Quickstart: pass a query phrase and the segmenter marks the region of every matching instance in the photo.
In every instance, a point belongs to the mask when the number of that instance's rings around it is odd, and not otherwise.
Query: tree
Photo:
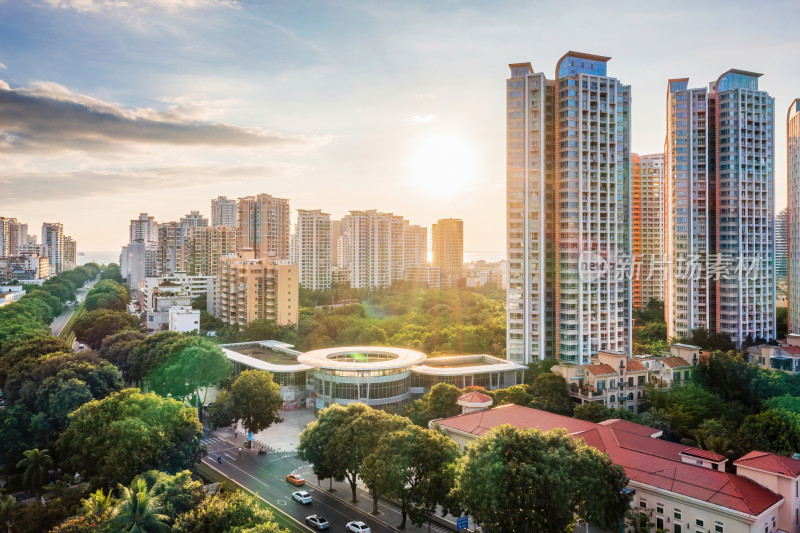
[[[16,469],[24,468],[23,479],[23,484],[25,488],[37,494],[41,494],[42,488],[45,484],[49,476],[49,470],[55,467],[54,461],[48,454],[48,450],[31,449],[24,452],[24,458],[17,463]]]
[[[152,495],[148,490],[146,483],[143,479],[137,479],[130,488],[119,485],[120,497],[117,504],[116,515],[112,520],[111,524],[115,531],[135,533],[155,533],[163,531],[169,531],[173,529],[166,523],[167,517],[163,514],[160,499]]]
[[[139,318],[124,311],[114,311],[103,309],[89,311],[76,320],[73,329],[77,339],[96,350],[100,348],[105,337],[124,330],[140,331],[141,327],[141,323]]]
[[[97,517],[105,517],[116,507],[116,500],[112,497],[111,490],[106,493],[101,489],[98,489],[87,498],[81,500],[81,512],[85,515],[91,515]]]
[[[269,533],[289,533],[284,529],[280,528],[274,520],[272,513],[262,506],[256,498],[242,491],[218,493],[204,500],[201,505],[179,517],[173,529],[177,533],[195,533],[218,532],[244,533],[248,532]]]
[[[329,446],[336,437],[336,433],[348,415],[347,410],[342,406],[335,404],[321,411],[318,418],[307,425],[299,435],[298,456],[303,460],[311,463],[314,474],[320,479],[333,479],[338,473],[337,465],[333,463],[327,451]],[[210,410],[210,418],[214,417]]]
[[[96,283],[87,294],[84,303],[86,309],[90,311],[100,309],[106,309],[116,311],[125,311],[130,301],[130,293],[127,287],[115,281],[106,279]]]
[[[587,402],[587,404],[576,406],[573,411],[573,417],[578,419],[585,420],[597,423],[613,418],[613,411],[605,406],[602,402]]]
[[[101,280],[112,280],[122,284],[123,280],[120,268],[116,263],[112,263],[103,267],[101,274]]]
[[[776,339],[782,339],[786,337],[788,333],[788,307],[776,307]]]
[[[572,414],[572,403],[567,390],[567,385],[565,380],[562,376],[551,373],[546,373],[537,377],[530,389],[531,399],[531,407],[559,414],[568,415]]]
[[[192,479],[192,473],[188,470],[184,470],[173,475],[155,470],[151,470],[140,475],[136,479],[143,479],[149,488],[152,496],[159,498],[162,503],[162,511],[167,517],[166,523],[173,524],[179,516],[200,506],[206,497],[202,482]]]
[[[110,485],[132,479],[138,473],[151,469],[157,469],[172,472],[180,471],[195,464],[200,458],[200,440],[202,427],[193,408],[186,408],[183,403],[176,400],[163,398],[153,393],[143,394],[137,389],[126,389],[99,400],[93,400],[83,405],[70,415],[68,425],[58,438],[56,448],[65,465],[74,471],[85,472],[91,479],[94,485]]]
[[[14,513],[16,506],[16,498],[10,495],[0,495],[0,519],[3,525],[7,529],[7,533],[12,533],[12,528],[14,525]]]
[[[509,531],[539,531],[562,532],[570,531],[575,521],[575,514],[601,528],[609,530],[616,529],[629,507],[630,496],[622,492],[628,481],[622,468],[612,464],[608,456],[578,440],[573,439],[563,430],[544,432],[534,429],[519,429],[503,424],[472,443],[457,463],[457,480],[454,495],[467,512],[489,533]]]
[[[747,416],[738,431],[743,444],[742,449],[757,450],[790,456],[800,448],[800,415],[787,411],[775,409],[769,409],[760,413]]]
[[[176,398],[185,399],[191,395],[198,396],[203,389],[203,396],[199,403],[205,403],[208,388],[214,384],[218,383],[229,377],[233,370],[233,364],[224,354],[220,348],[203,339],[201,345],[194,345],[182,350],[169,359],[148,376],[148,384],[153,391],[164,396],[171,395]]]
[[[246,429],[254,433],[267,429],[274,423],[282,422],[279,412],[283,405],[283,401],[280,392],[280,386],[274,382],[272,372],[258,370],[246,370],[241,373],[228,390],[219,394],[212,410],[212,421],[215,425],[224,426],[230,425],[235,421],[239,420]]]
[[[419,399],[412,403],[407,413],[412,422],[421,427],[427,427],[430,420],[441,418],[446,418],[460,414],[461,409],[457,402],[458,398],[463,393],[460,389],[453,385],[446,383],[438,383],[431,388],[430,392],[426,393]]]
[[[15,343],[7,352],[0,357],[0,388],[4,388],[8,373],[15,365],[27,359],[32,359],[34,360],[43,355],[59,352],[68,352],[72,350],[65,340],[48,334],[44,335],[36,335]]]
[[[405,528],[408,515],[414,525],[421,526],[434,513],[439,505],[445,506],[449,494],[455,483],[453,466],[459,455],[458,445],[449,438],[437,432],[412,425],[383,435],[372,453],[365,458],[362,470],[362,480],[377,494],[382,494],[401,502],[401,520],[400,529]]]

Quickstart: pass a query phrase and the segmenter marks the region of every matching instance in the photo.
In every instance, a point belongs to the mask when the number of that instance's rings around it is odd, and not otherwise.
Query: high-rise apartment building
[[[9,244],[11,255],[18,255],[21,251],[21,247],[28,243],[28,224],[19,222],[16,219],[12,218],[9,225]]]
[[[331,262],[332,266],[339,266],[339,260],[338,262],[339,254],[338,248],[339,244],[339,240],[342,234],[341,225],[341,220],[331,220]]]
[[[146,213],[140,213],[139,218],[130,221],[129,230],[129,242],[135,242],[140,240],[145,243],[157,243],[159,238],[158,229],[158,225],[153,216],[150,216]]]
[[[776,216],[775,221],[775,270],[776,278],[786,279],[787,274],[787,269],[788,251],[787,247],[788,237],[787,214],[787,208],[783,208]]]
[[[394,282],[403,279],[405,248],[404,220],[401,216],[370,210],[368,211],[352,211],[342,219],[342,234],[339,253],[341,260],[339,266],[349,269],[351,288],[383,288],[391,286]]]
[[[220,259],[220,271],[216,302],[216,311],[218,318],[229,324],[245,325],[256,320],[269,320],[281,326],[296,324],[298,319],[299,301],[297,266],[279,261],[255,258],[253,251],[245,250],[238,256],[228,256]]]
[[[195,227],[188,232],[188,242],[186,254],[186,272],[192,276],[218,276],[220,259],[227,255],[235,254],[237,250],[237,237],[236,228],[224,225]]]
[[[49,223],[45,222],[42,226],[42,244],[46,246],[48,256],[50,263],[50,275],[57,275],[65,271],[63,262],[64,256],[64,236],[62,223]]]
[[[731,68],[706,88],[689,89],[688,78],[669,79],[667,97],[667,134],[665,143],[666,217],[667,255],[666,312],[668,335],[672,338],[688,337],[693,329],[700,328],[729,335],[738,346],[748,339],[775,339],[774,210],[774,99],[758,88],[759,74]]]
[[[460,276],[463,271],[463,258],[464,254],[463,241],[463,220],[450,218],[448,219],[441,219],[436,223],[432,225],[432,265],[440,268],[451,275]]]
[[[632,252],[635,266],[635,270],[631,273],[633,309],[643,309],[653,299],[663,301],[663,261],[665,244],[663,226],[664,213],[663,204],[663,180],[664,158],[663,154],[655,154],[643,155],[631,154],[632,242]]]
[[[0,217],[0,257],[5,257],[13,255],[11,252],[10,235],[10,228],[12,219],[4,217]]]
[[[267,194],[238,198],[238,231],[239,249],[252,248],[257,258],[265,258],[277,260],[288,260],[290,256],[290,213],[289,200],[273,197]]]
[[[63,242],[64,250],[62,259],[63,263],[62,267],[64,271],[71,270],[77,267],[77,243],[71,236],[64,236]]]
[[[192,211],[177,222],[172,221],[159,224],[158,229],[157,262],[157,275],[162,276],[170,275],[179,272],[188,272],[190,268],[190,249],[192,237],[196,232],[204,232],[208,226],[208,220],[197,211]]]
[[[790,334],[800,334],[800,98],[796,98],[791,104],[787,112],[787,161],[788,195],[787,221],[788,229],[788,271],[787,275],[788,309],[788,326]]]
[[[307,210],[299,209],[295,235],[296,264],[298,265],[300,285],[307,289],[316,290],[328,290],[331,286],[331,215],[320,210]]]
[[[234,199],[229,199],[224,196],[220,196],[217,198],[211,200],[211,226],[225,226],[233,228],[237,226],[237,201]]]
[[[547,80],[544,73],[536,73],[530,63],[510,64],[511,76],[507,81],[507,208],[509,269],[507,358],[520,362],[556,356],[560,361],[584,364],[599,350],[629,353],[631,348],[631,279],[616,272],[631,252],[630,129],[630,87],[607,75],[607,57],[569,51],[557,63],[554,80]],[[585,272],[587,264],[606,265],[611,270],[599,275]]]
[[[404,229],[405,235],[404,269],[409,269],[428,265],[428,252],[427,227],[416,225],[412,225],[406,220]]]

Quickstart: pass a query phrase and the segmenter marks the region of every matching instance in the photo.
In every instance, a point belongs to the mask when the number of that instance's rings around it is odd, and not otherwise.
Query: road
[[[54,319],[50,326],[51,334],[55,336],[59,336],[69,320],[74,313],[79,303],[84,300],[88,291],[97,281],[96,279],[89,282],[89,284],[87,288],[82,287],[76,290],[76,296],[78,304],[71,306],[68,306],[66,310],[60,315]]]
[[[202,443],[207,446],[209,453],[204,462],[251,491],[256,492],[271,504],[285,512],[303,524],[306,516],[319,513],[329,521],[331,531],[338,532],[345,531],[346,523],[355,520],[363,521],[370,527],[373,533],[387,533],[399,531],[378,521],[369,514],[344,503],[326,492],[313,486],[296,487],[285,480],[286,475],[295,471],[305,474],[310,468],[295,457],[275,457],[271,454],[261,456],[245,451],[239,456],[237,447],[207,428]],[[290,494],[298,490],[307,490],[311,495],[313,500],[311,504],[303,505],[293,500]],[[382,503],[379,508],[384,514],[381,519],[399,523],[399,516],[394,509]],[[434,526],[432,531],[449,531],[439,526]],[[222,455],[222,464],[216,463],[217,455]],[[418,531],[412,525],[406,531]],[[367,496],[360,492],[360,498],[366,500]],[[350,494],[348,490],[345,497],[349,498]]]

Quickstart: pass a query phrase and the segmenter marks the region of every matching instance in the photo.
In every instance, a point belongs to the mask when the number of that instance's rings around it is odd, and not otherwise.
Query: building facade
[[[454,278],[462,277],[463,271],[464,258],[463,231],[463,220],[450,218],[448,219],[441,219],[432,225],[432,265],[440,268],[445,273]]]
[[[617,275],[582,276],[583,264],[602,264],[615,268],[631,255],[630,87],[607,75],[606,63],[611,58],[569,51],[556,65],[555,80],[548,80],[543,73],[535,73],[530,63],[512,64],[507,86],[507,194],[509,273],[507,336],[507,357],[521,363],[552,356],[566,362],[585,363],[599,350],[629,352],[631,348],[631,279]]]
[[[776,216],[775,221],[775,272],[776,278],[781,278],[785,279],[787,275],[788,261],[788,247],[787,249],[788,239],[787,208],[783,208]]]
[[[428,250],[427,227],[416,225],[412,225],[406,220],[404,229],[405,235],[405,245],[404,268],[408,269],[428,265]]]
[[[142,241],[146,243],[157,243],[159,238],[158,225],[153,216],[151,216],[146,213],[140,213],[139,218],[130,220],[129,231],[129,242]]]
[[[214,226],[204,226],[192,228],[188,235],[188,244],[186,254],[186,270],[189,275],[196,276],[217,276],[219,272],[219,264],[222,257],[236,253],[238,244],[236,228],[225,225],[216,225]]]
[[[665,152],[667,258],[672,264],[667,270],[666,301],[668,335],[673,338],[687,337],[695,327],[726,334],[739,346],[747,339],[775,339],[774,211],[774,100],[757,86],[760,74],[733,69],[723,74],[707,88],[689,89],[687,78],[669,80],[667,98],[667,132]]]
[[[394,282],[403,279],[405,252],[405,235],[404,230],[405,222],[401,216],[371,210],[367,211],[352,211],[342,219],[342,236],[340,240],[340,266],[349,270],[351,288],[383,288],[391,286]]]
[[[65,271],[74,269],[77,265],[77,243],[71,236],[64,236],[63,245],[64,243],[63,262],[63,270]]]
[[[632,154],[632,251],[635,268],[632,274],[633,309],[643,309],[652,299],[664,301],[663,282],[663,263],[665,242],[663,227],[664,212],[663,203],[663,180],[664,158],[663,154],[654,154],[642,155]]]
[[[42,226],[42,242],[46,247],[47,251],[47,255],[50,261],[50,267],[51,275],[57,275],[64,271],[64,240],[63,225],[60,223],[49,223],[45,222]]]
[[[248,248],[253,250],[257,258],[263,258],[275,260],[290,260],[290,213],[289,200],[273,197],[267,194],[238,198],[237,210],[238,236],[238,249],[242,250]]]
[[[793,101],[787,112],[787,166],[788,188],[788,206],[787,211],[788,241],[787,245],[788,253],[787,283],[788,301],[788,322],[790,334],[800,334],[800,98]]]
[[[257,320],[269,320],[281,326],[296,324],[298,320],[299,304],[299,279],[296,265],[254,257],[254,251],[243,251],[240,256],[223,257],[220,262],[220,267],[216,315],[225,322],[242,326]]]
[[[300,210],[298,213],[295,235],[296,263],[298,267],[300,279],[300,285],[307,289],[316,290],[328,290],[331,286],[331,215],[320,210]]]
[[[237,201],[234,199],[229,199],[224,196],[220,196],[217,198],[211,200],[211,226],[225,226],[231,228],[235,228],[237,225]]]

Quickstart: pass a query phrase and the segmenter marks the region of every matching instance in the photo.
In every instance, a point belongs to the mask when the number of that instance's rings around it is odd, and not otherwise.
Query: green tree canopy
[[[462,391],[455,386],[447,383],[438,383],[432,387],[430,391],[414,402],[407,408],[407,414],[414,424],[427,428],[429,421],[434,419],[450,417],[461,413],[461,409],[457,402],[458,397],[462,395]]]
[[[212,421],[215,425],[226,426],[238,420],[246,429],[255,433],[266,429],[275,423],[282,421],[278,413],[284,404],[280,392],[280,387],[274,380],[271,372],[258,370],[246,370],[241,373],[228,390],[220,393],[211,410]]]
[[[177,533],[196,533],[219,532],[243,533],[251,531],[261,533],[289,533],[284,529],[280,528],[269,511],[260,505],[256,497],[242,491],[219,493],[203,501],[201,505],[191,511],[180,516],[173,530]]]
[[[164,513],[160,498],[154,496],[148,488],[145,480],[140,478],[134,481],[130,488],[119,485],[120,493],[116,509],[116,515],[111,521],[111,525],[114,531],[134,533],[153,533],[166,532],[172,529],[166,522],[168,518]]]
[[[199,441],[202,429],[194,409],[185,407],[181,401],[163,398],[153,393],[143,394],[137,389],[126,389],[99,400],[93,400],[83,405],[70,415],[68,426],[61,434],[56,444],[59,456],[68,468],[85,473],[97,484],[107,486],[131,479],[138,473],[152,469],[174,472],[190,467],[199,460]]]
[[[116,311],[125,311],[130,300],[130,293],[125,285],[109,279],[104,279],[93,286],[88,292],[84,302],[85,308],[89,311],[100,309],[106,309]]]
[[[37,494],[41,494],[43,485],[45,485],[49,477],[48,471],[54,467],[55,463],[46,450],[33,449],[23,452],[24,457],[16,465],[17,469],[24,469],[23,476],[23,485],[29,490]]]
[[[458,462],[455,496],[463,507],[488,533],[512,531],[544,531],[565,533],[572,530],[576,515],[606,530],[616,530],[629,506],[630,496],[622,493],[628,481],[622,468],[611,463],[608,456],[578,440],[572,438],[563,430],[544,432],[534,429],[518,429],[505,424],[492,430],[469,446],[466,453]]]
[[[185,399],[191,395],[199,395],[203,390],[203,397],[201,401],[205,403],[205,396],[209,387],[222,381],[229,377],[233,370],[233,364],[224,354],[220,348],[201,338],[200,341],[176,353],[148,376],[148,384],[153,391],[163,396],[170,394],[176,398]],[[252,396],[251,400],[258,402],[258,398]],[[255,394],[262,391],[251,391]]]
[[[567,390],[567,385],[565,380],[562,376],[552,373],[545,373],[538,376],[530,387],[531,407],[563,415],[570,415],[572,412],[572,403]]]
[[[86,344],[96,350],[100,348],[105,337],[124,330],[130,330],[137,331],[141,330],[141,322],[139,318],[124,311],[115,311],[104,309],[97,309],[99,310],[89,311],[76,320],[73,329],[78,340]]]

